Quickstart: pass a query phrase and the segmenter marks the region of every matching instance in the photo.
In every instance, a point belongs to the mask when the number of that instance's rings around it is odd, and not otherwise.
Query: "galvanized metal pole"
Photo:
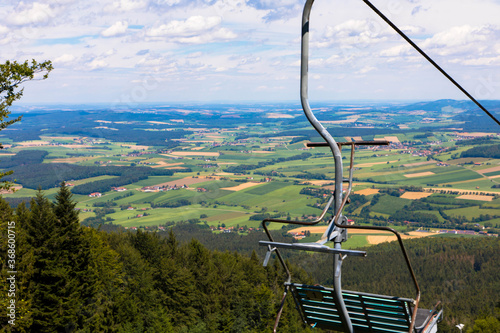
[[[338,213],[339,218],[341,221],[342,197],[343,173],[343,166],[341,152],[339,147],[334,139],[331,135],[317,119],[311,109],[308,100],[308,71],[309,49],[309,23],[311,8],[315,0],[307,0],[304,7],[302,19],[301,58],[301,70],[300,91],[301,103],[305,114],[310,123],[328,144],[332,152],[335,163],[335,191],[334,195],[335,203],[334,207],[335,215]],[[341,269],[342,261],[337,254],[334,257],[334,281],[335,299],[345,332],[354,333],[352,324],[342,297],[341,280]],[[329,225],[328,238],[335,227],[333,222]],[[335,242],[335,248],[341,248],[341,242]]]

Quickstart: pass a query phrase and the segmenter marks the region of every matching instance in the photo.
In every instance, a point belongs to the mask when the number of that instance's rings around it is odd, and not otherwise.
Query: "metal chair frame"
[[[371,141],[337,142],[328,131],[317,119],[311,109],[308,100],[309,31],[310,15],[314,0],[306,0],[302,16],[301,55],[300,96],[303,110],[309,122],[325,141],[320,143],[309,143],[308,147],[329,147],[333,155],[335,171],[335,190],[327,203],[320,216],[314,221],[292,221],[277,219],[266,219],[261,223],[270,241],[261,241],[259,245],[268,246],[268,252],[264,261],[266,266],[272,253],[275,252],[287,275],[283,297],[274,326],[274,332],[276,332],[287,294],[291,287],[296,288],[291,282],[291,273],[277,248],[284,248],[329,253],[334,255],[334,285],[331,291],[344,332],[354,332],[354,328],[343,298],[341,284],[341,268],[343,260],[349,255],[366,256],[366,252],[362,251],[345,250],[341,249],[341,243],[347,240],[347,229],[358,229],[384,231],[392,232],[397,238],[415,289],[415,299],[405,301],[413,303],[409,321],[409,333],[416,332],[415,322],[421,295],[419,286],[401,237],[397,231],[388,227],[348,225],[346,217],[342,215],[342,211],[349,199],[352,188],[354,152],[356,146],[367,145],[389,145],[388,141]],[[310,226],[315,225],[325,220],[326,215],[333,203],[334,214],[327,222],[328,226],[320,241],[310,244],[289,244],[275,242],[268,228],[268,223],[282,223],[295,225]],[[373,5],[367,0],[361,0],[366,4],[422,55],[426,59],[477,105],[498,123],[499,123],[489,112],[439,66]],[[345,180],[343,174],[342,146],[351,146],[349,177]],[[443,312],[435,308],[423,324],[418,330],[435,324]],[[344,195],[343,191],[343,183],[348,183],[348,187]],[[333,242],[333,249],[324,244],[329,241]]]

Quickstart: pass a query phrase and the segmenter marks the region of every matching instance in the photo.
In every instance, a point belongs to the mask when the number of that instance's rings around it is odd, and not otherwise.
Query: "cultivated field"
[[[353,192],[356,194],[364,195],[366,196],[374,194],[379,193],[380,190],[378,189],[366,188],[368,189],[365,189]]]
[[[233,187],[227,187],[221,188],[221,190],[238,191],[244,190],[248,188],[262,184],[263,183],[257,182],[250,182],[246,183],[243,183]]]
[[[404,177],[410,178],[421,177],[435,175],[435,173],[433,172],[427,171],[429,172],[424,172],[408,174],[405,174]]]
[[[495,198],[493,196],[479,195],[460,195],[462,196],[458,196],[457,199],[473,200],[482,201],[491,201]]]
[[[400,197],[400,198],[407,199],[415,200],[428,197],[432,195],[432,192],[404,192]]]

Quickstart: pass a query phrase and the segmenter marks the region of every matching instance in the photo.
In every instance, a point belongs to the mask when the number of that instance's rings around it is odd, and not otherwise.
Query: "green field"
[[[320,214],[328,195],[332,192],[335,171],[331,153],[327,148],[306,149],[304,143],[310,141],[323,141],[312,130],[298,110],[295,120],[269,119],[253,124],[255,113],[238,114],[238,119],[218,128],[216,123],[202,124],[194,116],[178,115],[172,119],[183,119],[184,123],[164,125],[140,119],[134,120],[133,127],[148,132],[160,130],[173,133],[190,129],[166,150],[160,145],[127,142],[127,133],[121,129],[112,134],[122,134],[114,139],[58,134],[59,127],[47,128],[41,138],[52,145],[24,147],[18,142],[7,137],[2,142],[12,144],[5,152],[12,154],[29,150],[48,151],[42,165],[54,162],[63,162],[96,168],[107,166],[153,166],[158,169],[177,167],[173,176],[153,176],[123,185],[128,191],[118,193],[109,189],[96,199],[84,194],[74,196],[79,209],[91,210],[80,215],[81,220],[96,217],[94,205],[111,205],[115,212],[105,215],[115,224],[126,226],[147,226],[198,219],[198,223],[206,223],[213,226],[258,226],[260,222],[248,219],[254,215],[309,220]],[[461,159],[460,154],[474,147],[473,144],[457,144],[464,140],[454,131],[430,131],[430,126],[451,125],[450,118],[440,118],[437,111],[428,113],[437,120],[424,130],[418,122],[425,118],[424,113],[412,117],[404,113],[390,112],[394,122],[411,122],[406,130],[370,130],[364,129],[359,135],[354,128],[346,135],[337,135],[336,140],[345,141],[355,137],[370,140],[396,137],[403,144],[376,148],[362,146],[356,149],[354,164],[354,191],[371,188],[380,189],[400,188],[402,194],[406,185],[422,189],[429,188],[450,192],[461,190],[476,194],[486,191],[500,194],[500,188],[492,187],[500,182],[494,179],[500,172],[492,169],[500,165],[500,159],[479,157]],[[434,194],[427,199],[421,199],[410,212],[434,214],[442,224],[446,222],[438,209],[455,218],[474,224],[481,215],[488,215],[489,219],[478,221],[483,225],[488,221],[496,227],[500,200],[482,201],[456,199],[457,194]],[[368,223],[386,223],[389,217],[400,211],[408,210],[414,201],[383,193],[372,203],[374,195],[366,195],[366,202],[357,206],[349,217]],[[142,192],[140,188],[162,184],[185,178],[190,184],[187,189],[167,190],[156,192]],[[375,111],[369,115],[360,112],[363,124],[378,127],[386,123],[385,117]],[[78,185],[109,181],[118,176],[101,176],[76,180],[62,179]],[[11,199],[31,197],[36,194],[36,188],[24,188],[14,193],[2,195]],[[342,151],[344,172],[348,172],[350,148],[344,147]],[[366,237],[355,235],[349,243],[366,247]],[[237,187],[246,181],[263,183],[237,191]],[[299,194],[305,187],[319,190],[316,194]],[[57,189],[52,187],[44,192],[52,200]],[[199,183],[189,182],[194,177],[212,177]],[[345,129],[343,125],[332,127],[334,134]],[[360,216],[364,207],[370,207],[368,216]],[[433,210],[418,208],[428,203]],[[280,229],[281,225],[273,224],[271,228]],[[1,156],[2,161],[9,160],[9,156]],[[121,209],[132,206],[134,210]],[[144,211],[146,216],[138,217]],[[326,112],[322,117],[331,116]]]

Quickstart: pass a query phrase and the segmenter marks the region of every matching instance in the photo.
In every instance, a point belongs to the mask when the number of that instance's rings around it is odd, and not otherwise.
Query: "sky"
[[[0,5],[0,61],[34,59],[38,61],[51,60],[55,68],[47,80],[27,83],[23,99],[27,103],[107,103],[115,105],[134,106],[143,103],[212,102],[299,102],[299,90],[301,13],[304,1],[288,0],[57,0],[23,1],[3,0]],[[397,35],[360,0],[316,0],[312,10],[311,23],[309,96],[311,101],[402,100],[467,99],[460,92]],[[500,99],[500,0],[371,0],[375,5],[477,99]]]

